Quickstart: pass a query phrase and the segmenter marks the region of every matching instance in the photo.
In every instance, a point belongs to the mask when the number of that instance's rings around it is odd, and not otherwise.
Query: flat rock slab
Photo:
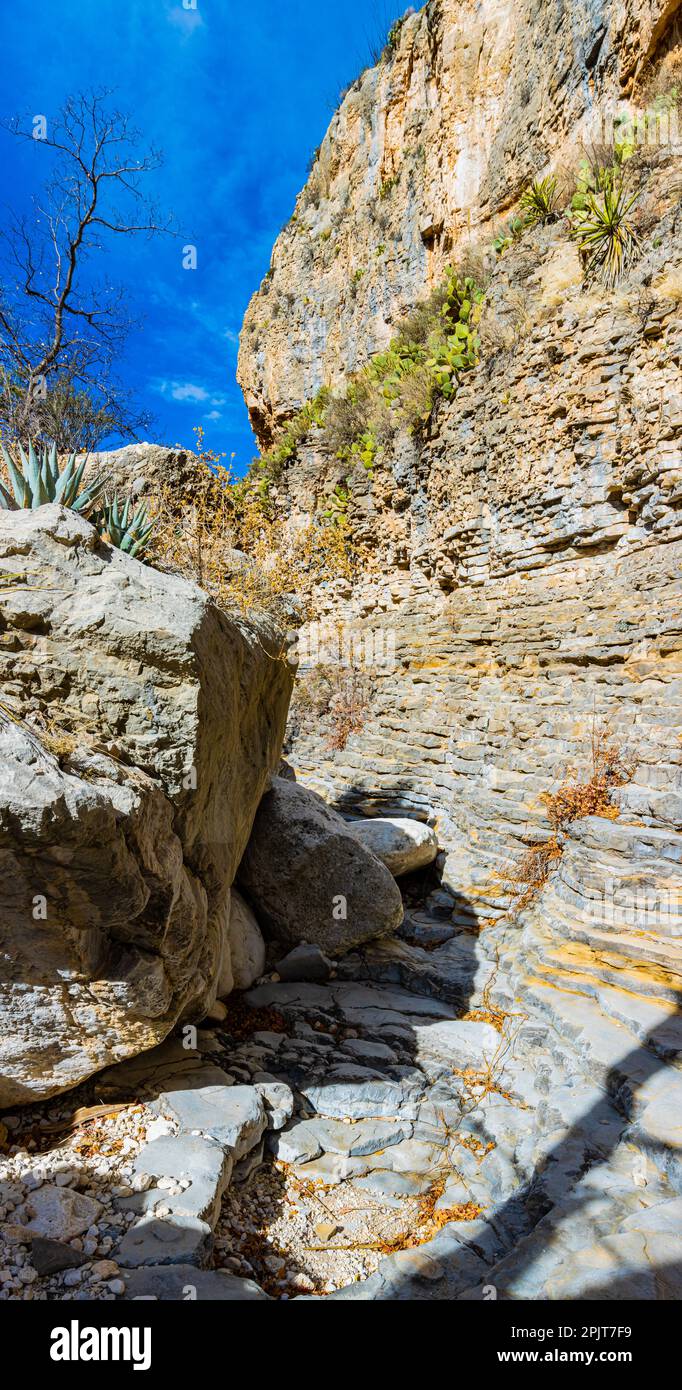
[[[235,1161],[241,1160],[259,1141],[267,1125],[267,1116],[262,1098],[253,1086],[240,1086],[208,1085],[187,1091],[182,1090],[165,1093],[159,1098],[160,1106],[174,1117],[184,1131],[199,1131],[231,1150]]]
[[[351,1055],[355,1060],[369,1064],[391,1064],[397,1062],[397,1056],[395,1050],[388,1045],[379,1041],[356,1038],[347,1038],[341,1045],[341,1050]]]
[[[408,1122],[395,1122],[370,1119],[351,1124],[338,1120],[322,1118],[318,1116],[306,1122],[308,1128],[319,1141],[321,1150],[326,1153],[344,1154],[353,1157],[359,1157],[380,1152],[412,1136],[413,1125]]]
[[[125,1099],[142,1095],[155,1097],[164,1092],[176,1090],[188,1090],[211,1084],[228,1084],[227,1074],[212,1064],[207,1064],[200,1051],[183,1047],[182,1039],[171,1037],[158,1046],[140,1055],[126,1060],[104,1071],[98,1080],[98,1093],[106,1099]]]
[[[284,1163],[296,1165],[306,1163],[317,1158],[323,1152],[319,1137],[312,1125],[307,1121],[298,1121],[287,1126],[278,1133],[269,1136],[268,1145],[277,1158]]]
[[[126,1291],[124,1297],[128,1300],[186,1301],[192,1300],[221,1301],[270,1301],[268,1295],[255,1282],[237,1277],[226,1272],[202,1270],[189,1265],[150,1266],[125,1272]]]
[[[547,1283],[545,1296],[554,1299],[619,1301],[624,1299],[678,1301],[682,1298],[682,1267],[680,1263],[680,1249],[679,1232],[672,1235],[655,1232],[628,1231],[605,1239],[598,1244],[571,1254]]]
[[[391,1170],[383,1169],[378,1169],[354,1180],[353,1186],[373,1193],[378,1196],[388,1199],[402,1201],[405,1197],[417,1196],[428,1190],[430,1179],[407,1173],[395,1173]]]
[[[46,1184],[31,1193],[28,1203],[31,1219],[26,1224],[27,1231],[52,1240],[67,1242],[80,1235],[97,1222],[104,1210],[102,1203],[68,1188]]]
[[[644,1234],[651,1232],[662,1234],[668,1234],[679,1237],[682,1227],[682,1196],[667,1201],[658,1203],[625,1219],[620,1227],[621,1232],[637,1231]]]
[[[414,1027],[417,1056],[433,1056],[445,1061],[454,1068],[463,1069],[469,1068],[482,1069],[492,1061],[503,1045],[503,1039],[498,1031],[488,1023],[453,1020],[433,1023],[425,1026],[420,1024]]]
[[[370,1170],[372,1160],[368,1157],[351,1157],[346,1155],[329,1153],[323,1154],[308,1162],[295,1166],[296,1176],[306,1181],[318,1182],[335,1186],[349,1178],[361,1177]]]
[[[151,1213],[157,1205],[169,1206],[174,1216],[179,1214],[199,1219],[213,1226],[218,1215],[220,1199],[229,1182],[234,1162],[230,1152],[211,1139],[187,1134],[156,1138],[142,1149],[133,1164],[135,1173],[145,1173],[157,1178],[166,1177],[190,1181],[190,1186],[177,1195],[156,1187],[117,1202],[119,1209]]]
[[[418,1099],[413,1089],[362,1068],[337,1067],[330,1070],[328,1080],[302,1086],[301,1090],[309,1104],[320,1115],[338,1119],[358,1119],[400,1116],[404,1120],[416,1120],[418,1112]]]
[[[167,1220],[149,1215],[128,1230],[117,1249],[115,1256],[117,1263],[125,1268],[147,1265],[164,1265],[203,1264],[209,1257],[211,1245],[211,1227],[205,1222],[178,1214]]]
[[[49,1276],[67,1269],[79,1267],[86,1262],[87,1256],[63,1242],[43,1237],[35,1236],[31,1243],[30,1263],[40,1276]]]

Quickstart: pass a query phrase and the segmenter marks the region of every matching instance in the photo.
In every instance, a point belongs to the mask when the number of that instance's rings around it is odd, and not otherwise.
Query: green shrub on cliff
[[[641,242],[631,215],[640,195],[627,189],[623,183],[606,187],[600,195],[591,193],[587,195],[585,208],[574,212],[573,234],[577,241],[584,266],[586,285],[599,278],[610,289],[616,285],[635,256],[641,250]]]
[[[324,414],[329,395],[327,388],[322,388],[315,397],[304,405],[284,430],[277,443],[260,458],[255,460],[254,469],[270,481],[276,481],[286,465],[296,454],[299,446],[315,427],[321,427],[324,422]]]
[[[541,180],[535,179],[523,194],[520,203],[520,208],[526,227],[530,228],[556,221],[558,217],[558,204],[557,181],[555,177],[550,176]]]
[[[438,398],[452,399],[460,376],[477,365],[480,345],[477,329],[484,293],[471,275],[461,276],[454,267],[448,267],[443,283],[405,317],[399,333],[384,352],[375,354],[365,368],[350,382],[344,394],[333,394],[325,388],[292,419],[274,446],[254,465],[253,476],[265,486],[279,477],[313,427],[324,428],[324,448],[352,471],[359,464],[372,478],[380,448],[388,446],[396,431],[404,426],[414,432],[424,427]]]

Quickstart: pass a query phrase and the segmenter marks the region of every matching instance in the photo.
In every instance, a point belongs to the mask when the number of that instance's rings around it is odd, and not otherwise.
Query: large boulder
[[[195,585],[153,569],[100,542],[93,527],[72,512],[50,505],[32,512],[0,513],[0,946],[0,1108],[41,1098],[75,1085],[94,1071],[159,1043],[180,1018],[201,1018],[214,999],[229,937],[229,892],[260,800],[279,759],[292,677],[278,653],[274,634],[221,613]]]
[[[368,818],[350,821],[348,828],[361,843],[386,865],[393,875],[397,877],[429,865],[436,859],[438,852],[438,840],[435,831],[421,821],[404,818]]]
[[[293,946],[303,941],[313,942],[333,957],[372,938],[391,934],[402,921],[403,910],[400,892],[387,868],[352,835],[345,821],[312,792],[296,783],[277,777],[260,804],[249,843],[239,871],[238,883],[256,909],[260,923],[271,936]]]
[[[85,476],[103,475],[107,480],[110,490],[138,498],[165,491],[176,498],[193,490],[201,466],[197,456],[189,451],[174,449],[146,442],[125,445],[122,449],[89,454]]]

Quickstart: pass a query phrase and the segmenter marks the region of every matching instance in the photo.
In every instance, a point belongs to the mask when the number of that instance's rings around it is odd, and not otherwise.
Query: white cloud
[[[153,389],[162,395],[180,402],[189,401],[199,403],[209,402],[210,397],[209,392],[203,387],[194,383],[163,380],[159,380],[153,383]]]
[[[215,422],[221,419],[222,415],[220,411],[214,409],[205,416],[205,419],[209,421]]]

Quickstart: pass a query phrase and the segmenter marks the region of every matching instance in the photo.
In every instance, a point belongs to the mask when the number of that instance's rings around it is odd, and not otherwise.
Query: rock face
[[[481,234],[490,242],[524,187],[572,142],[604,139],[599,116],[632,94],[636,79],[669,43],[677,0],[627,0],[617,5],[596,5],[590,0],[482,0],[474,9],[460,0],[432,0],[404,22],[394,47],[376,67],[367,69],[352,85],[332,121],[292,217],[275,244],[270,269],[247,313],[240,348],[239,375],[259,442],[267,447],[278,426],[324,385],[337,387],[387,343],[404,313]]]
[[[262,799],[247,850],[239,870],[239,884],[254,904],[263,925],[276,938],[294,946],[303,941],[314,943],[333,956],[371,938],[392,933],[403,918],[401,895],[387,869],[349,833],[346,823],[317,796],[287,779],[275,778],[271,789]]]
[[[360,842],[385,864],[395,878],[429,865],[436,859],[438,851],[438,840],[436,834],[429,826],[414,820],[403,818],[388,817],[356,820],[349,823],[349,829]]]
[[[229,892],[262,793],[278,760],[290,689],[290,671],[267,653],[268,637],[226,617],[192,584],[157,572],[98,542],[94,528],[71,512],[54,506],[0,516],[0,671],[2,680],[0,822],[0,1107],[25,1102],[68,1088],[106,1064],[153,1046],[180,1017],[200,1017],[214,999],[229,926]]]
[[[116,490],[124,496],[143,497],[152,492],[169,489],[176,498],[193,487],[196,479],[197,456],[188,451],[173,449],[146,442],[126,446],[118,450],[95,453],[90,456],[87,473],[101,474],[106,478],[111,491]]]
[[[669,135],[634,157],[643,250],[615,291],[586,287],[575,244],[563,222],[527,231],[492,264],[481,324],[481,360],[416,435],[398,434],[377,458],[372,479],[360,465],[349,477],[348,522],[371,558],[354,581],[320,592],[318,619],[338,635],[339,649],[356,651],[373,688],[364,723],[332,750],[313,720],[294,725],[286,754],[298,777],[344,811],[368,817],[421,817],[437,828],[442,891],[432,895],[437,916],[411,911],[397,938],[362,950],[361,978],[448,1002],[473,1016],[444,1027],[409,1022],[419,1065],[470,1065],[457,1049],[491,1018],[507,1037],[520,1029],[512,1070],[534,1139],[503,1133],[521,1114],[494,1097],[471,1113],[471,1131],[491,1141],[489,1223],[468,1233],[455,1221],[424,1251],[397,1256],[366,1286],[343,1291],[345,1297],[483,1297],[488,1283],[504,1298],[675,1297],[677,1280],[668,1233],[673,1195],[682,1185],[678,1120],[682,913],[682,479],[680,158],[679,113]],[[406,21],[395,53],[353,87],[331,126],[312,179],[274,250],[272,272],[247,314],[240,363],[245,394],[262,441],[323,384],[337,387],[392,335],[401,316],[466,248],[489,252],[497,214],[512,212],[524,183],[577,154],[589,124],[680,44],[679,7],[663,0],[614,6],[484,3],[475,9],[444,0]],[[295,517],[315,510],[349,467],[325,453],[314,430],[277,481],[279,504]],[[372,1076],[349,1075],[325,1061],[306,1096],[329,1117],[397,1115],[395,1097]],[[586,786],[594,771],[594,743],[604,736],[628,770],[599,813],[551,821],[546,795]],[[367,1047],[378,1029],[399,1025],[351,984],[345,1017]],[[254,1002],[309,1010],[322,1008],[322,986],[282,984],[254,992]],[[549,873],[523,879],[525,857],[550,841]],[[291,1146],[311,1155],[325,1144],[306,1119],[306,1134],[291,1131]],[[485,132],[477,142],[465,129],[472,109]],[[301,651],[320,649],[316,632],[302,633]],[[315,690],[313,658],[298,676]],[[339,1011],[343,986],[333,983],[333,1007]]]
[[[525,959],[558,1011],[558,986],[594,996],[616,981],[639,996],[642,1020],[650,993],[669,1012],[680,975],[679,935],[682,897],[682,757],[678,734],[682,719],[680,588],[682,545],[681,253],[679,211],[680,142],[670,138],[633,162],[643,219],[643,252],[615,292],[585,287],[575,245],[562,224],[527,231],[493,266],[481,325],[481,364],[462,379],[453,401],[440,401],[421,436],[399,435],[377,462],[372,481],[361,467],[351,475],[350,523],[371,554],[376,573],[320,596],[321,617],[348,647],[361,651],[374,691],[364,722],[341,749],[330,751],[314,724],[300,724],[287,754],[300,778],[355,814],[428,817],[446,851],[442,884],[454,897],[452,926],[467,929],[502,918],[514,901],[509,882],[529,849],[553,834],[542,795],[590,780],[594,730],[607,730],[630,770],[609,814],[565,825],[562,854],[523,917]],[[311,438],[287,467],[278,486],[281,504],[297,515],[320,506],[333,465]],[[628,73],[652,55],[646,33],[655,33],[659,56],[680,36],[669,6],[618,10]],[[432,63],[456,62],[452,7],[442,6],[444,28]],[[561,122],[566,150],[581,134],[572,103],[573,57]],[[389,97],[380,84],[373,119],[379,129],[389,128]],[[534,87],[533,103],[550,110],[554,75]],[[608,50],[614,9],[609,9],[597,73]],[[283,397],[295,371],[280,358]],[[403,296],[414,297],[413,281],[405,272]],[[303,298],[315,294],[315,280],[308,274]],[[314,681],[315,670],[303,666],[298,679]],[[278,354],[278,328],[272,329],[272,353]],[[571,8],[581,26],[587,11]],[[425,24],[429,9],[408,24]],[[301,650],[315,650],[304,632]]]

